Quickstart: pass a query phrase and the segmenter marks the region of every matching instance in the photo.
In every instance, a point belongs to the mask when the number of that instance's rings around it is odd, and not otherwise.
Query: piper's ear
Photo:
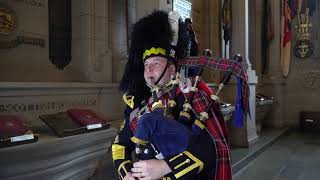
[[[179,15],[179,13],[175,11],[171,11],[168,15],[169,22],[173,33],[173,41],[172,39],[171,45],[176,46],[178,41],[179,24],[180,13]]]
[[[171,77],[173,75],[174,76],[176,72],[176,68],[174,64],[172,64],[169,66]]]

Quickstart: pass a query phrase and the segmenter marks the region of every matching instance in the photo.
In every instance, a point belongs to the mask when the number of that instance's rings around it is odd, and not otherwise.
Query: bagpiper
[[[239,112],[245,115],[248,110],[248,89],[246,72],[238,55],[235,60],[221,59],[216,59],[207,56],[189,57],[190,37],[187,27],[176,12],[153,11],[153,13],[141,19],[134,25],[129,52],[129,57],[121,83],[119,88],[125,93],[123,98],[127,106],[124,112],[125,118],[118,135],[112,146],[112,156],[117,171],[121,179],[131,179],[135,178],[150,179],[208,179],[227,180],[232,179],[227,127],[221,112],[218,94],[233,73],[240,81],[240,87]],[[213,92],[201,78],[201,74],[206,67],[216,70],[227,72],[217,92]],[[194,77],[190,77],[187,71],[191,68],[199,70]]]

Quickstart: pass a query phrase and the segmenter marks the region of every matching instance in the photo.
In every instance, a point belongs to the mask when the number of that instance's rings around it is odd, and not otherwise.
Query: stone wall
[[[261,84],[259,84],[257,92],[263,92],[265,95],[274,96],[275,100],[273,107],[273,111],[268,118],[267,124],[272,127],[280,127],[288,125],[296,128],[299,124],[299,112],[305,110],[310,110],[318,111],[320,106],[319,100],[320,96],[318,92],[320,87],[319,79],[320,71],[319,73],[320,61],[320,50],[319,43],[320,32],[319,28],[320,24],[317,20],[320,18],[319,6],[320,3],[316,1],[317,6],[313,16],[309,18],[313,25],[311,37],[311,41],[314,45],[314,53],[310,58],[304,59],[300,59],[294,56],[293,51],[296,40],[296,31],[294,27],[297,22],[297,18],[293,19],[292,27],[293,33],[291,47],[291,56],[290,69],[288,77],[284,78],[281,73],[280,62],[280,7],[280,3],[278,3],[271,1],[275,33],[275,37],[272,42],[270,47],[268,63],[269,67],[267,74],[262,74],[259,71],[259,76],[261,80]],[[259,60],[255,65],[259,68]]]
[[[48,12],[47,1],[40,7],[29,5],[23,1],[8,1],[1,1],[2,6],[6,7],[11,9],[15,15],[16,19],[16,26],[13,32],[9,35],[0,37],[0,41],[9,41],[18,36],[29,36],[39,38],[45,40],[45,46],[43,47],[23,44],[11,49],[0,50],[0,55],[1,59],[0,64],[1,69],[0,72],[0,81],[64,81],[81,79],[81,75],[71,71],[71,67],[69,67],[64,71],[57,70],[53,64],[49,61],[48,52]]]
[[[220,1],[200,0],[198,1],[192,1],[192,11],[193,27],[198,41],[200,46],[200,56],[204,49],[208,49],[212,50],[214,57],[221,57],[221,28],[220,24],[221,10],[221,5]],[[220,76],[219,72],[214,72],[211,70],[204,70],[203,77],[206,82],[214,83],[218,83]]]
[[[36,103],[37,104],[44,102],[60,102],[61,99],[69,100],[81,97],[96,97],[96,105],[93,107],[84,106],[83,108],[90,108],[102,113],[107,117],[113,119],[120,119],[122,115],[123,104],[121,94],[118,90],[118,83],[124,67],[124,61],[127,49],[126,24],[125,18],[126,10],[125,1],[89,0],[72,0],[72,62],[63,70],[58,70],[50,61],[48,55],[48,0],[39,0],[41,7],[26,3],[31,1],[18,0],[10,1],[1,1],[3,6],[12,9],[17,19],[17,26],[13,33],[7,36],[1,36],[0,41],[8,41],[18,36],[28,36],[44,39],[45,43],[44,47],[37,46],[26,44],[21,44],[15,48],[0,50],[0,81],[5,91],[1,92],[2,103],[0,107],[17,106]],[[34,123],[38,123],[37,117],[39,114],[59,112],[74,107],[80,107],[76,104],[69,104],[70,106],[58,109],[50,109],[50,111],[43,109],[19,112],[14,110],[7,111],[2,108],[0,114],[15,114],[23,116]]]
[[[127,37],[128,33],[127,28],[127,7],[126,0],[111,0],[113,1],[108,1],[109,5],[109,19],[108,17],[109,27],[108,25],[109,32],[108,37],[109,35],[109,45],[110,49],[112,52],[112,81],[115,82],[119,82],[121,79],[124,69],[125,64],[127,61],[128,40]]]

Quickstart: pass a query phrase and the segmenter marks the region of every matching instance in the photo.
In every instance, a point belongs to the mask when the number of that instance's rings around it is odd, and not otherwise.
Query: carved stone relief
[[[300,74],[302,82],[303,87],[308,88],[319,88],[320,86],[320,70],[306,70],[300,73]]]
[[[20,102],[22,103],[10,103],[0,104],[0,113],[14,113],[27,112],[48,111],[61,111],[70,108],[78,107],[79,108],[86,108],[93,107],[97,106],[97,99],[76,99],[70,100],[72,99],[67,99],[67,100],[47,101],[42,101],[34,103]]]
[[[34,7],[39,7],[43,8],[46,7],[47,1],[45,0],[17,0],[23,2],[26,4],[26,5]]]

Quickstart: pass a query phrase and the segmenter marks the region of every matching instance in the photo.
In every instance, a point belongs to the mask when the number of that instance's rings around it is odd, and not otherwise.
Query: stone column
[[[274,38],[270,44],[268,64],[269,64],[268,73],[261,76],[263,87],[263,93],[275,97],[274,102],[271,114],[270,114],[268,119],[264,122],[266,126],[273,128],[277,128],[285,126],[288,123],[286,117],[287,111],[285,111],[287,98],[285,89],[286,89],[287,80],[283,78],[281,70],[280,61],[280,52],[281,30],[280,11],[281,9],[279,1],[270,1],[273,16],[272,16],[274,24]]]
[[[241,1],[232,1],[232,40],[231,45],[232,45],[231,49],[232,55],[241,54],[248,65],[248,71],[247,69],[249,87],[250,89],[250,98],[249,98],[251,118],[247,117],[246,123],[246,127],[245,127],[237,132],[243,135],[235,135],[233,140],[233,144],[244,146],[251,145],[256,141],[258,137],[256,132],[255,115],[255,101],[257,78],[256,73],[251,64],[249,57],[249,11],[248,0]]]
[[[73,36],[72,43],[72,56],[75,69],[85,75],[85,79],[82,81],[93,82],[112,82],[112,65],[111,52],[108,46],[108,0],[72,0],[72,32]]]
[[[159,10],[168,11],[168,12],[172,10],[172,6],[171,8],[173,1],[171,0],[131,0],[132,2],[129,3],[133,4],[134,1],[135,3],[135,10],[136,18],[134,19],[138,20],[146,15],[151,13],[155,10]]]

